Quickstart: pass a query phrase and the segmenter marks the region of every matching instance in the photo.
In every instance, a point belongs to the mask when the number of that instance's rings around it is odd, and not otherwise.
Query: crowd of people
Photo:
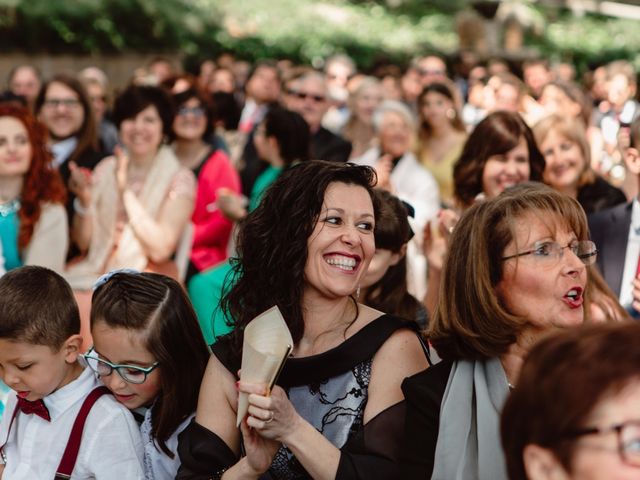
[[[413,59],[405,69],[386,64],[361,73],[348,55],[328,57],[322,70],[281,61],[263,60],[251,65],[225,53],[191,75],[161,56],[134,72],[126,84],[114,86],[96,66],[43,78],[35,65],[16,65],[0,98],[0,377],[0,479],[66,478],[127,479],[345,479],[526,480],[636,478],[640,471],[640,417],[637,413],[640,371],[635,345],[640,328],[630,320],[640,317],[640,105],[636,100],[636,74],[630,62],[615,61],[577,77],[574,68],[537,59],[516,64],[494,59],[464,64],[432,54]],[[240,380],[245,326],[271,306],[278,305],[293,339],[292,351],[273,386]],[[238,394],[248,394],[248,414],[237,424]]]

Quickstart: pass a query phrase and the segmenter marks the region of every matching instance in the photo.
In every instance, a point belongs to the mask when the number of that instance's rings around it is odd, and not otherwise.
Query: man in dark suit
[[[346,162],[349,158],[352,148],[351,143],[321,126],[322,119],[329,107],[327,83],[324,74],[314,71],[309,71],[288,83],[285,93],[284,102],[287,108],[300,114],[309,125],[311,133],[311,158],[339,162]]]
[[[606,282],[619,299],[621,304],[630,312],[640,315],[640,280],[636,280],[640,271],[640,202],[635,197],[630,203],[619,205],[596,213],[589,216],[588,220],[591,238],[595,242],[598,249],[597,265]],[[640,139],[640,120],[636,120],[632,125],[629,133],[620,136],[623,151],[628,175],[633,175],[640,180],[640,155],[635,146]]]

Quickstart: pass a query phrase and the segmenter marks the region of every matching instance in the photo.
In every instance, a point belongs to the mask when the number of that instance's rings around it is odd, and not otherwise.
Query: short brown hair
[[[584,162],[583,168],[580,176],[578,180],[578,187],[594,183],[596,178],[594,172],[591,168],[591,156],[590,147],[586,137],[586,130],[583,124],[574,119],[569,118],[554,114],[544,118],[537,123],[533,129],[534,134],[536,141],[540,146],[550,132],[555,132],[578,146],[582,154]]]
[[[530,175],[529,181],[541,181],[545,165],[544,159],[538,148],[531,130],[522,119],[519,114],[505,111],[496,111],[489,115],[476,126],[466,141],[461,154],[454,166],[454,195],[463,207],[471,206],[477,195],[483,191],[482,184],[482,177],[485,165],[489,157],[506,153],[516,147],[523,137],[526,141],[529,153]]]
[[[502,443],[505,453],[508,473],[511,480],[527,480],[522,453],[526,445],[533,444],[550,449],[569,474],[575,443],[570,437],[572,433],[589,426],[585,424],[594,408],[604,399],[618,393],[634,381],[640,380],[640,324],[623,322],[617,323],[584,325],[551,335],[537,343],[532,349],[523,366],[516,387],[507,400],[502,412],[501,429]]]
[[[516,239],[515,231],[516,221],[528,213],[537,213],[553,229],[559,222],[575,233],[579,240],[588,240],[588,230],[585,214],[578,202],[540,183],[527,182],[508,189],[494,199],[477,203],[465,212],[454,229],[444,269],[439,301],[434,318],[430,325],[428,335],[439,355],[444,359],[456,360],[461,359],[477,360],[497,357],[505,352],[516,339],[529,320],[515,315],[505,308],[496,292],[496,287],[503,275],[503,257],[505,248]]]
[[[0,338],[36,345],[45,345],[57,351],[69,337],[80,332],[80,320],[78,307],[69,284],[57,273],[47,268],[36,266],[25,266],[8,272],[0,278]]]

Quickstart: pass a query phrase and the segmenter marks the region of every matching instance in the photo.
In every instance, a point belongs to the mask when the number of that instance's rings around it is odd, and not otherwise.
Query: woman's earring
[[[356,291],[356,301],[358,301],[360,296],[360,291],[361,289],[359,284]]]

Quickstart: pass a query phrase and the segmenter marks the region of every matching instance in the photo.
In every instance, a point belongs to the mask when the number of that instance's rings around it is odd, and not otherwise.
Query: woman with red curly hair
[[[29,264],[45,266],[59,272],[63,270],[68,244],[68,226],[65,208],[66,191],[58,173],[51,168],[51,156],[46,147],[46,129],[25,108],[11,105],[1,105],[0,110],[0,239],[4,268],[8,270]]]

